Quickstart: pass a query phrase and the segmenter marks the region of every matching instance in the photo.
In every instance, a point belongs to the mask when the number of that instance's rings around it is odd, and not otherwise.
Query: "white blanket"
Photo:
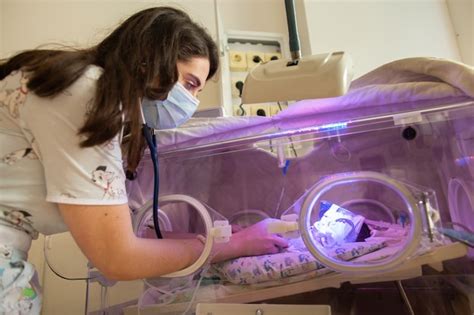
[[[343,110],[392,104],[424,101],[429,100],[463,97],[474,98],[474,68],[457,62],[435,58],[408,58],[386,64],[372,71],[352,82],[349,92],[345,95],[340,97],[316,100],[307,100],[296,103],[278,115],[280,117],[293,117],[297,115],[304,115]]]

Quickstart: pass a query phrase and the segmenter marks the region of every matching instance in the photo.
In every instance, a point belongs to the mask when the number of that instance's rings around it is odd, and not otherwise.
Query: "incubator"
[[[472,231],[474,227],[474,103],[471,97],[456,95],[428,100],[371,102],[364,106],[353,106],[341,99],[332,107],[313,101],[301,102],[272,118],[256,117],[193,121],[182,129],[158,133],[160,182],[159,225],[165,238],[200,237],[204,243],[202,255],[193,265],[181,271],[155,279],[146,279],[137,292],[129,293],[129,300],[121,301],[120,308],[125,314],[181,314],[194,309],[198,303],[245,303],[271,300],[326,288],[338,287],[345,282],[366,283],[396,281],[405,302],[409,300],[403,290],[401,280],[423,276],[422,267],[429,266],[437,273],[443,271],[443,262],[455,259],[458,266],[472,267],[473,252],[466,245],[472,245]],[[272,255],[253,256],[249,253],[228,261],[211,263],[218,247],[232,240],[232,233],[262,220],[269,220],[268,232],[279,234],[288,241],[289,246]],[[152,218],[153,178],[151,158],[146,154],[137,171],[137,178],[127,183],[135,233],[141,237],[155,237]],[[449,277],[467,298],[467,304],[474,310],[473,275],[464,274],[461,278]],[[355,103],[362,104],[364,100],[358,98]],[[317,304],[306,299],[305,304]]]
[[[206,242],[202,256],[187,272],[168,275],[160,279],[149,279],[143,289],[148,293],[141,301],[142,312],[152,305],[162,305],[155,310],[190,303],[193,296],[208,301],[226,299],[226,284],[243,287],[236,291],[282,286],[301,281],[319,281],[318,277],[336,272],[357,278],[361,275],[383,278],[386,274],[402,268],[419,258],[442,252],[443,258],[432,263],[465,255],[467,248],[452,240],[458,225],[472,226],[474,206],[473,202],[474,164],[472,158],[474,143],[474,103],[460,101],[406,110],[406,104],[390,108],[395,114],[363,115],[359,112],[345,113],[330,113],[314,119],[312,125],[275,132],[264,132],[247,137],[174,149],[163,149],[160,153],[160,228],[171,236],[175,234],[204,235]],[[248,256],[216,264],[209,263],[213,243],[227,241],[230,236],[229,226],[245,227],[267,218],[277,218],[269,226],[269,232],[281,234],[291,246],[277,254],[257,257]],[[147,157],[140,167],[136,181],[129,183],[135,231],[142,237],[154,237],[151,203],[152,196],[150,162]],[[289,290],[286,295],[298,292]]]

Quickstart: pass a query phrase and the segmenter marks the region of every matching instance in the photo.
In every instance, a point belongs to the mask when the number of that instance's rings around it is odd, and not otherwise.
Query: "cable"
[[[282,111],[282,107],[279,101],[277,101],[277,105],[278,105],[280,111]]]
[[[201,274],[199,279],[194,290],[190,301],[189,302],[187,307],[183,313],[183,315],[187,315],[186,314],[191,308],[193,304],[197,294],[197,291],[199,288],[203,279],[204,279],[204,275],[207,271],[209,267],[207,267],[207,269],[201,271]]]
[[[240,116],[245,116],[246,114],[246,112],[244,108],[243,107],[243,103],[240,103],[239,107],[241,111],[240,114]]]
[[[86,282],[86,288],[84,308],[84,314],[86,315],[88,314],[89,300],[89,294],[90,280],[98,279],[98,276],[90,277],[86,277],[82,278],[82,277],[77,278],[73,277],[67,277],[61,274],[54,269],[49,260],[46,247],[49,242],[50,236],[45,236],[45,244],[43,248],[44,258],[45,256],[45,261],[50,270],[57,276],[62,279],[72,281],[78,281],[78,280]],[[104,311],[107,304],[106,300],[107,298],[107,292],[108,286],[104,286],[101,282],[101,310]]]
[[[297,152],[294,146],[293,140],[291,136],[289,136],[290,144],[290,148],[291,148],[293,153],[296,159],[298,156]],[[277,100],[277,105],[279,109],[279,111],[282,111],[283,110],[281,105],[279,100],[278,102]]]
[[[239,93],[239,98],[243,97],[242,96],[244,83],[240,80],[236,82],[235,87],[238,89]],[[243,104],[241,101],[239,107],[241,111],[240,114],[240,116],[244,116],[246,113],[245,109],[243,108]]]
[[[86,285],[85,302],[84,311],[84,315],[88,315],[89,293],[89,283],[90,285],[89,281],[91,280],[87,279],[86,281]]]
[[[89,290],[90,280],[93,280],[99,278],[97,277],[93,277],[77,278],[67,277],[62,275],[53,268],[49,260],[46,247],[49,242],[49,240],[51,236],[46,236],[43,248],[43,252],[45,260],[46,263],[49,269],[57,276],[62,279],[72,281],[78,281],[78,280],[87,282],[86,283],[86,290],[85,297],[84,314],[86,315],[88,314],[89,300]]]
[[[292,150],[295,157],[296,159],[298,156],[298,155],[293,143],[293,141],[291,137],[289,137],[289,138],[291,142],[290,146]]]
[[[474,248],[474,231],[462,224],[457,222],[447,222],[442,224],[445,226],[450,227],[452,228],[448,228],[442,227],[437,229],[444,235],[447,236],[451,239],[458,241],[472,248]],[[457,227],[456,226],[461,228],[461,230],[457,230],[453,227]]]
[[[65,280],[75,281],[79,280],[83,281],[84,280],[86,281],[95,279],[98,277],[91,277],[79,278],[75,278],[67,277],[62,275],[53,268],[50,263],[48,257],[46,247],[49,242],[50,236],[46,236],[44,245],[43,250],[45,261],[51,271],[57,276]]]
[[[468,232],[472,234],[474,234],[474,231],[469,228],[463,224],[456,222],[447,222],[443,225],[453,226],[451,227],[457,226],[461,227],[463,229]]]

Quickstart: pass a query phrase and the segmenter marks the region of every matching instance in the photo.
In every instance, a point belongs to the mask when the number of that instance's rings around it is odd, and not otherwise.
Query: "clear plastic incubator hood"
[[[463,239],[459,225],[472,229],[473,224],[474,142],[474,103],[470,101],[457,101],[440,104],[422,104],[415,109],[412,104],[401,104],[370,111],[366,109],[344,112],[330,112],[312,117],[284,120],[284,127],[275,129],[275,121],[262,132],[242,137],[209,142],[202,138],[189,140],[184,147],[177,143],[162,148],[160,156],[160,228],[171,236],[183,234],[190,235],[202,234],[205,238],[205,250],[186,277],[182,273],[172,274],[159,279],[149,279],[144,289],[147,293],[140,301],[142,310],[172,309],[201,301],[247,302],[297,293],[326,286],[336,286],[345,281],[367,282],[392,277],[397,271],[466,255],[468,249],[455,239],[468,243],[468,238]],[[230,225],[241,229],[268,218],[276,218],[268,226],[269,232],[278,234],[287,239],[289,247],[273,255],[253,256],[249,253],[228,261],[211,264],[213,245],[231,240]],[[135,196],[134,223],[137,234],[143,237],[154,237],[150,200],[152,196],[150,164],[148,160],[142,163],[137,180],[129,183],[131,195]],[[328,284],[324,279],[337,276],[345,277]],[[129,308],[132,315],[137,305]]]

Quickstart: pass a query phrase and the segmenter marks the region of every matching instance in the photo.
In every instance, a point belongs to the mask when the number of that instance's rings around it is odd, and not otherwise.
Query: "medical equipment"
[[[154,177],[153,182],[153,216],[154,228],[156,235],[159,239],[163,238],[162,234],[160,230],[158,216],[158,205],[159,183],[159,168],[157,156],[157,148],[155,134],[153,129],[149,127],[144,123],[142,127],[142,132],[144,136],[148,146],[150,152],[150,156],[153,163],[153,173]],[[130,179],[135,179],[133,178],[127,178]]]
[[[348,91],[352,76],[352,60],[346,53],[341,51],[337,52],[301,57],[300,45],[298,35],[294,0],[285,0],[285,6],[289,33],[291,60],[280,59],[261,63],[249,72],[245,80],[242,96],[242,103],[246,104],[253,103],[323,98],[334,97],[343,95]]]
[[[190,196],[198,201],[216,219],[226,218],[231,222],[246,225],[267,217],[282,219],[271,230],[286,236],[291,248],[274,255],[242,257],[205,267],[205,272],[185,279],[152,279],[147,281],[159,290],[138,302],[141,292],[129,293],[128,300],[117,302],[125,314],[180,313],[191,306],[201,302],[244,303],[263,301],[341,285],[344,281],[356,284],[371,284],[381,281],[396,281],[397,287],[408,308],[413,292],[405,292],[402,280],[420,277],[428,265],[442,280],[443,263],[455,258],[457,267],[469,264],[466,245],[451,240],[442,233],[447,227],[460,232],[457,223],[470,227],[473,210],[472,195],[474,165],[469,158],[474,138],[474,87],[464,84],[472,81],[474,74],[470,68],[443,60],[415,58],[389,64],[353,82],[354,88],[342,98],[298,102],[274,117],[236,117],[192,120],[180,129],[159,132],[160,150],[160,172],[163,178],[173,179],[162,183],[160,198],[175,194]],[[137,179],[129,183],[131,208],[144,219],[136,221],[136,231],[150,216],[150,201],[152,196],[150,156],[146,156],[138,170]],[[173,231],[203,234],[202,220],[182,201],[160,205],[162,222],[169,222]],[[465,288],[473,276],[461,273],[458,277],[448,277],[455,288]],[[318,230],[318,224],[325,215],[333,216],[340,209],[338,217],[326,217],[328,230]],[[287,147],[292,144],[298,153],[296,157],[288,155]],[[423,312],[424,305],[416,304],[412,306],[414,312]],[[469,289],[462,289],[469,300]],[[364,233],[364,223],[370,231]]]

